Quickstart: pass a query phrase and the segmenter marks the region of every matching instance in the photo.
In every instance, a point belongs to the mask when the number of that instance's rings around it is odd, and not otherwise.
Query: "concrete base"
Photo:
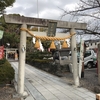
[[[23,91],[25,92],[22,94],[18,94],[18,93],[12,96],[14,97],[12,98],[17,97],[21,98],[21,100],[23,100],[28,97],[28,95],[27,91]],[[14,79],[14,86],[17,93],[17,86],[18,86],[16,81]]]

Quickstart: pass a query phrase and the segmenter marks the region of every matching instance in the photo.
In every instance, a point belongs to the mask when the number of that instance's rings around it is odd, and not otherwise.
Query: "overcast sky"
[[[39,15],[39,18],[43,18],[50,19],[60,20],[62,14],[63,14],[63,11],[60,9],[69,10],[73,10],[77,4],[78,2],[79,4],[79,0],[20,0],[16,0],[16,1],[13,5],[12,7],[8,7],[6,10],[6,13],[9,14],[18,14],[23,15],[29,17],[38,17]],[[61,20],[68,21],[70,20],[70,18],[67,14],[67,16],[63,17]],[[39,12],[37,15],[37,1],[38,1],[38,12]],[[86,37],[85,39],[87,39]]]
[[[75,5],[80,1],[78,0],[17,0],[16,1],[13,5],[13,7],[9,7],[6,9],[6,13],[8,14],[12,14],[14,13],[30,17],[38,17],[39,14],[39,18],[53,19],[60,20],[61,16],[63,12],[61,9],[74,9]],[[62,20],[70,20],[67,18],[69,18],[67,15],[65,18],[64,16]],[[39,13],[37,15],[37,1],[38,1],[38,9]]]

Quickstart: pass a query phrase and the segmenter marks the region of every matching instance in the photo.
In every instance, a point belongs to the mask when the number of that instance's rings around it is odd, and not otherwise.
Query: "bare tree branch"
[[[80,9],[73,11],[68,11],[70,12],[63,11],[66,12],[68,14],[74,13],[75,12],[79,12],[89,10],[97,8],[100,8],[100,6],[94,6],[96,7],[92,7],[81,9]]]
[[[100,7],[100,1],[98,0],[96,0],[99,5]]]
[[[84,14],[80,13],[75,14],[71,13],[70,15],[79,16],[87,16],[92,17],[98,19],[100,19],[100,17],[88,14],[82,13]],[[62,15],[65,16],[67,14]]]
[[[96,34],[94,35],[99,34],[100,36],[100,32],[96,32],[91,30],[86,29],[88,30],[84,30],[84,33],[87,34]]]

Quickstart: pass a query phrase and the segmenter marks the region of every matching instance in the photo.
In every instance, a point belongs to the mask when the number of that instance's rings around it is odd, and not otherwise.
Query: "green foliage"
[[[0,19],[0,30],[3,30],[4,32],[4,26],[5,22],[3,16],[1,16]]]
[[[37,51],[39,52],[27,53],[26,62],[27,63],[36,67],[40,69],[44,70],[53,74],[56,73],[57,69],[57,66],[53,64],[53,59],[47,59],[51,57],[51,53],[49,52],[41,52]],[[44,58],[45,58],[45,59],[44,60]]]
[[[6,43],[10,43],[10,46],[13,47],[18,47],[18,44],[20,40],[19,37],[19,35],[14,34],[16,33],[9,34],[11,33],[6,33],[5,31],[3,38],[4,38],[3,41],[4,45],[6,45]]]
[[[34,44],[32,42],[32,37],[27,37],[26,46],[26,52],[33,52],[34,50]]]
[[[39,59],[32,59],[32,61],[37,62],[44,63],[48,63],[54,61],[51,59],[41,59],[43,60]]]
[[[14,69],[11,67],[11,64],[7,60],[3,59],[2,61],[5,62],[1,64],[1,63],[0,63],[0,83],[7,83],[11,81],[14,79]],[[0,62],[1,62],[1,61]]]
[[[46,58],[50,58],[51,57],[51,53],[49,52],[43,52],[38,51],[34,52],[31,52],[33,53],[27,52],[26,57],[26,58],[31,60],[34,59],[43,59],[45,57]]]
[[[45,50],[47,51],[50,46],[51,42],[52,41],[47,41],[49,40],[45,41],[42,41],[42,44]]]
[[[16,0],[0,0],[0,14],[2,14],[2,11],[7,7],[11,6],[15,1]]]
[[[5,59],[1,59],[0,62],[0,66],[5,63],[6,59],[4,58]]]
[[[3,37],[3,45],[7,46],[6,45],[6,43],[10,43],[10,45],[13,49],[13,47],[18,47],[18,46],[20,39],[20,34],[19,36],[20,29],[20,25],[10,24],[6,24],[3,16],[1,16],[0,19],[0,24],[1,22],[0,29],[1,30],[5,31],[4,32]],[[15,16],[21,16],[18,14],[12,14]]]
[[[4,30],[4,27],[0,26],[0,30]]]

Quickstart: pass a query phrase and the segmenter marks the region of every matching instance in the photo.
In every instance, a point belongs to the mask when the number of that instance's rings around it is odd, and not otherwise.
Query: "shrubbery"
[[[14,78],[15,72],[14,74],[14,69],[12,68],[10,63],[4,58],[5,59],[0,60],[0,84],[3,83],[7,83],[11,82]]]
[[[54,68],[55,69],[54,65],[51,63],[53,63],[53,59],[47,59],[50,58],[52,56],[50,52],[34,52],[32,53],[27,53],[26,58],[26,63],[27,63],[34,66],[38,68],[49,72],[53,72],[52,68],[53,69]],[[44,58],[45,58],[45,59],[44,60]]]
[[[53,55],[49,52],[45,52],[38,51],[34,52],[27,52],[26,54],[26,58],[31,59],[31,58],[34,59],[43,59],[45,56],[45,58],[49,58]]]

